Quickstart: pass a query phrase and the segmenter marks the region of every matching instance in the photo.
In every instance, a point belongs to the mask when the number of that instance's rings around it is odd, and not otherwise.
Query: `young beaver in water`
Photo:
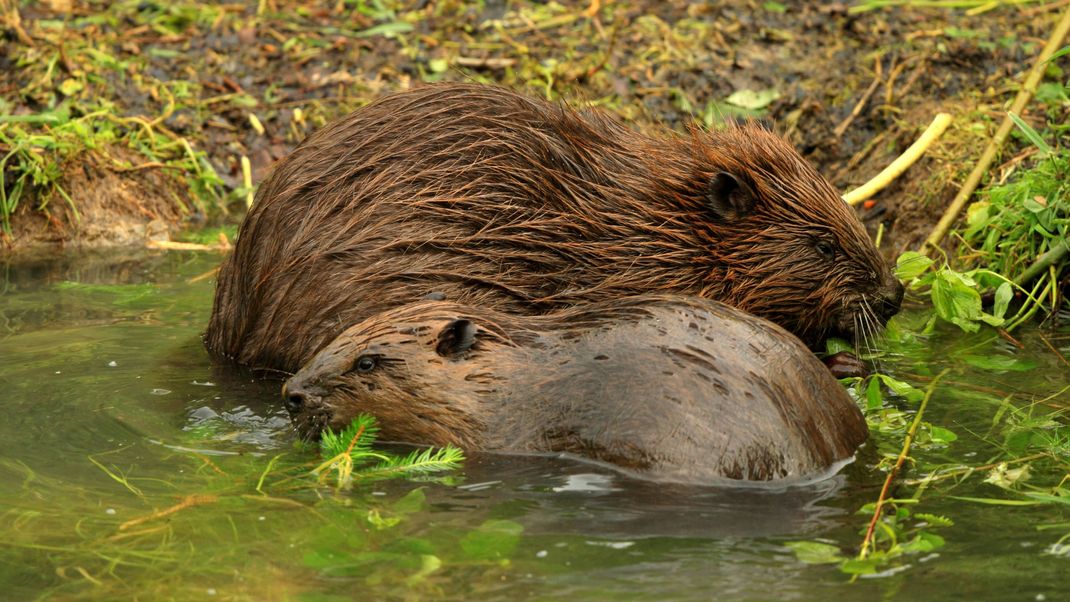
[[[362,412],[378,416],[383,439],[437,445],[453,444],[471,450],[526,452],[566,452],[626,468],[651,478],[705,484],[724,478],[762,481],[813,477],[848,458],[867,437],[867,427],[858,408],[821,362],[795,337],[770,322],[716,302],[694,297],[644,296],[595,303],[542,316],[523,316],[446,302],[422,302],[386,311],[342,332],[284,384],[283,396],[300,434],[312,438],[328,425],[337,431]]]
[[[716,299],[776,322],[814,346],[831,334],[868,336],[898,310],[902,290],[840,194],[782,139],[751,122],[708,133],[645,135],[624,127],[598,111],[579,111],[490,86],[445,83],[386,96],[311,135],[262,182],[232,254],[221,268],[206,344],[215,355],[256,367],[294,370],[345,327],[438,290],[450,300],[531,315],[602,299],[656,292],[682,293]]]

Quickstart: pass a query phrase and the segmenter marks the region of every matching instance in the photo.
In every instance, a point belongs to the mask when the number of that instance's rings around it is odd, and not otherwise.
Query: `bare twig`
[[[219,497],[212,495],[188,495],[181,502],[168,508],[126,521],[118,527],[118,531],[124,531],[130,527],[152,520],[165,517],[178,512],[189,507],[217,502]]]
[[[1045,344],[1059,359],[1062,363],[1068,367],[1070,367],[1070,363],[1064,355],[1042,334],[1040,334],[1040,338]]]

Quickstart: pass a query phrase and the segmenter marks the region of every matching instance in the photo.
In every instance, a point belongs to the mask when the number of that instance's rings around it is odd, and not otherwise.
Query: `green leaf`
[[[1004,282],[996,289],[993,307],[993,315],[999,318],[1003,318],[1009,305],[1010,301],[1013,297],[1013,286],[1008,282]]]
[[[70,118],[70,108],[69,99],[58,106],[51,110],[39,113],[27,115],[0,115],[0,123],[27,123],[31,124],[60,125],[67,123]]]
[[[84,89],[84,84],[79,80],[72,78],[67,78],[59,85],[59,91],[65,96],[72,96],[83,89]]]
[[[1031,370],[1036,367],[1036,362],[1026,359],[1019,359],[1011,356],[1003,355],[986,355],[986,356],[967,354],[957,355],[956,358],[974,367],[986,370],[999,371],[1009,371],[1022,372]]]
[[[876,410],[881,408],[883,404],[883,397],[880,386],[881,381],[877,376],[870,379],[866,390],[867,410]]]
[[[976,332],[979,328],[977,321],[982,319],[982,307],[980,295],[974,287],[975,283],[966,275],[945,269],[937,272],[930,294],[937,314],[940,318],[957,325],[965,332]]]
[[[1050,62],[1067,55],[1070,54],[1070,46],[1067,46],[1057,51],[1050,57],[1044,63]]]
[[[883,560],[874,555],[864,559],[856,558],[848,559],[839,566],[840,570],[848,574],[857,575],[873,574],[877,572],[879,563]]]
[[[1043,502],[1038,501],[1016,500],[993,498],[983,498],[964,496],[949,496],[950,498],[962,501],[966,501],[976,503],[987,505],[1004,506],[1031,506],[1042,505]]]
[[[944,546],[945,540],[940,536],[929,532],[921,531],[915,538],[908,542],[901,544],[900,549],[906,553],[925,553],[933,551]]]
[[[1008,115],[1018,128],[1022,131],[1026,138],[1044,154],[1050,154],[1052,149],[1043,139],[1039,133],[1017,115],[1012,112],[1008,112]]]
[[[780,93],[774,89],[768,89],[760,91],[755,91],[746,89],[737,91],[728,96],[725,100],[729,104],[746,109],[753,110],[763,109],[780,97]]]
[[[854,352],[855,348],[852,344],[843,339],[836,337],[829,337],[826,341],[826,348],[825,350],[828,355],[833,355],[842,352]]]
[[[398,34],[411,32],[414,29],[412,24],[405,22],[397,21],[382,24],[366,29],[357,33],[355,37],[371,37],[381,35],[388,38],[397,37]]]
[[[378,530],[383,530],[391,528],[395,526],[401,522],[401,517],[383,517],[380,513],[378,509],[372,509],[368,511],[366,518],[369,524],[370,524]]]
[[[796,541],[794,542],[788,542],[784,545],[792,550],[799,561],[808,564],[818,564],[837,563],[845,560],[838,546],[814,541]]]
[[[468,558],[474,560],[486,560],[508,558],[512,553],[519,542],[524,527],[515,521],[500,519],[492,519],[485,522],[474,530],[463,537],[460,542],[460,547]]]
[[[183,55],[183,52],[173,49],[153,47],[148,49],[148,55],[159,58],[177,58]]]
[[[928,269],[934,262],[932,259],[921,253],[913,251],[909,251],[902,254],[898,257],[895,272],[896,277],[902,280],[910,280],[920,275]]]
[[[949,430],[944,428],[932,425],[929,425],[929,434],[932,441],[936,443],[947,444],[954,441],[958,438],[956,434]]]
[[[1061,496],[1057,496],[1036,492],[1026,492],[1025,495],[1030,498],[1040,501],[1045,502],[1065,505],[1070,504],[1070,497]]]
[[[881,374],[875,375],[897,395],[906,399],[912,402],[920,402],[924,396],[924,392],[904,381],[901,381],[887,375]]]
[[[391,509],[393,512],[401,514],[410,514],[423,510],[426,504],[426,495],[422,487],[413,490],[392,504]]]
[[[767,1],[762,4],[763,9],[769,12],[778,13],[785,13],[787,9],[785,5],[779,2],[771,1]]]

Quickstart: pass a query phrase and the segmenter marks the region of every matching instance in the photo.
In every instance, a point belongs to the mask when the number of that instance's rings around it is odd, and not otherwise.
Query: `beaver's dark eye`
[[[367,373],[372,371],[376,367],[377,363],[374,357],[370,356],[362,356],[356,361],[355,367],[358,373]]]
[[[824,240],[818,240],[815,244],[815,249],[823,258],[831,260],[835,257],[835,248],[832,243]]]

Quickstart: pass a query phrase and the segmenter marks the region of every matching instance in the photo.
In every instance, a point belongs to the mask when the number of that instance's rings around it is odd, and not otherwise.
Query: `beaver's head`
[[[457,305],[444,302],[424,302],[382,313],[347,329],[323,348],[284,384],[282,391],[285,404],[300,435],[313,440],[327,426],[337,431],[347,426],[361,412],[378,417],[383,440],[438,445],[452,444],[464,447],[477,446],[483,425],[480,415],[480,398],[493,392],[498,377],[483,367],[483,362],[475,361],[482,353],[512,345],[499,328],[485,322],[479,328]]]
[[[701,179],[707,183],[703,208],[714,215],[701,234],[709,241],[712,265],[703,293],[780,324],[814,347],[831,334],[862,340],[870,339],[900,307],[904,289],[880,255],[856,215],[826,179],[815,171],[786,141],[753,123],[711,134],[713,142],[700,146],[715,170]]]

